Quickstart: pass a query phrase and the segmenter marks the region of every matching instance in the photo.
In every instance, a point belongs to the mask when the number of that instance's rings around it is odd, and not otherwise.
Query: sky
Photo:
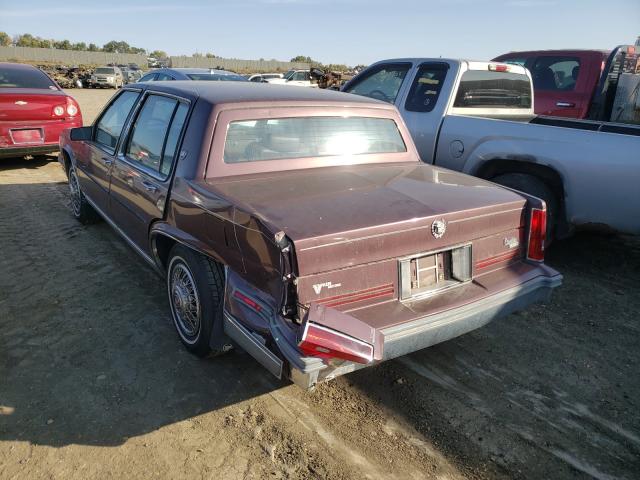
[[[415,56],[464,58],[486,60],[508,51],[534,49],[584,48],[610,49],[619,44],[633,43],[640,34],[640,0],[299,0],[182,0],[178,2],[159,0],[109,0],[105,1],[45,0],[28,1],[0,0],[0,30],[11,34],[30,33],[40,37],[102,45],[111,40],[123,40],[131,45],[152,50],[160,49],[172,55],[212,52],[226,58],[288,60],[297,55],[309,56],[324,63],[367,64],[386,58]]]

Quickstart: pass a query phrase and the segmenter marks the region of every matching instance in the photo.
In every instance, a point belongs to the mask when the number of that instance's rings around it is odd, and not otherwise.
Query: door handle
[[[557,107],[561,107],[568,108],[575,107],[575,103],[569,102],[558,101],[556,104]]]
[[[144,189],[149,192],[156,192],[158,189],[158,187],[154,184],[145,180],[144,180],[141,182]]]
[[[105,166],[109,167],[110,166],[114,163],[113,159],[111,159],[107,157],[104,157],[101,159]]]

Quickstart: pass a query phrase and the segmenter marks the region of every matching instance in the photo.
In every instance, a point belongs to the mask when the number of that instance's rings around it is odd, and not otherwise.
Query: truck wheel
[[[559,208],[559,200],[552,190],[548,187],[546,183],[534,176],[520,173],[509,173],[497,176],[491,179],[491,181],[534,196],[544,200],[546,204],[547,220],[546,245],[550,245],[554,238],[557,225],[557,216]]]
[[[95,210],[87,201],[81,190],[75,167],[71,165],[68,175],[68,182],[70,194],[70,205],[73,216],[83,224],[90,224],[95,223],[101,219]]]
[[[212,352],[210,345],[211,335],[223,336],[223,305],[225,281],[223,267],[216,262],[212,261],[188,248],[178,244],[173,247],[169,255],[169,260],[166,278],[170,307],[174,325],[183,344],[192,353],[202,358],[211,353],[221,353],[228,349]]]

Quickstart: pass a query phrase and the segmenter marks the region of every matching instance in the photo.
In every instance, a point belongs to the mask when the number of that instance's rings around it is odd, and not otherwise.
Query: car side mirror
[[[91,140],[92,134],[92,127],[90,126],[74,128],[70,129],[70,139],[73,141],[87,141]]]

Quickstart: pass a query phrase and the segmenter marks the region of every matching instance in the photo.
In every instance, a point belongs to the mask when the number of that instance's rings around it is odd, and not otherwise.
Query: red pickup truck
[[[554,116],[605,121],[616,121],[611,117],[621,74],[636,74],[638,70],[638,54],[636,46],[622,45],[611,51],[591,50],[554,50],[511,52],[494,58],[494,61],[523,65],[531,71],[534,87],[536,114]]]

